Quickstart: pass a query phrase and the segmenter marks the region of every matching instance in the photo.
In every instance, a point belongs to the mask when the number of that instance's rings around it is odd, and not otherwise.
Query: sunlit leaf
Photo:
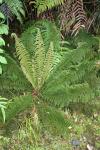
[[[3,64],[7,64],[7,61],[5,57],[1,56],[0,57],[0,62]]]
[[[7,36],[8,32],[8,26],[4,24],[0,25],[0,34],[6,34]]]
[[[5,18],[3,14],[0,12],[0,18],[3,19]]]
[[[2,0],[0,0],[0,5],[2,2]]]
[[[5,42],[0,36],[0,46],[5,46]]]

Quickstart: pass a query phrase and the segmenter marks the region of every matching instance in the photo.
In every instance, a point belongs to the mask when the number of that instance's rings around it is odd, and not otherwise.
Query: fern
[[[72,1],[64,1],[63,5],[60,5],[59,8],[59,13],[58,18],[59,16],[60,29],[61,31],[64,35],[70,31],[70,28],[73,23],[74,23],[75,19],[72,13],[71,14],[72,10]]]
[[[36,50],[35,56],[34,63],[33,63],[35,68],[36,76],[37,78],[38,76],[37,81],[37,85],[38,89],[40,89],[44,83],[45,81],[48,77],[52,67],[53,63],[53,54],[52,56],[53,50],[53,45],[51,42],[50,47],[47,53],[45,55],[45,49],[42,37],[41,38],[41,33],[39,32],[38,31],[36,41],[34,47],[35,45],[35,52]]]
[[[19,39],[20,38],[16,38],[18,37],[14,34],[11,35],[14,36],[16,41],[16,46],[17,54],[19,58],[22,70],[31,84],[32,84],[33,88],[35,86],[34,79],[34,73],[32,69],[32,62],[30,60],[30,56],[24,46]]]
[[[21,69],[14,59],[10,56],[6,54],[5,55],[5,56],[7,60],[7,65],[3,65],[2,68],[3,72],[1,76],[0,77],[0,94],[4,96],[5,96],[5,92],[7,97],[7,92],[9,97],[10,94],[10,98],[12,94],[16,92],[16,94],[21,92],[23,92],[27,90],[27,91],[31,91],[32,88],[30,83],[28,82],[23,74]]]
[[[75,0],[75,3],[73,5],[73,13],[75,17],[75,22],[73,27],[73,31],[72,34],[76,32],[77,35],[77,33],[80,29],[80,28],[84,27],[85,29],[86,25],[86,19],[87,21],[85,12],[83,8],[83,0]]]
[[[55,51],[57,52],[60,51],[60,45],[59,41],[61,40],[61,35],[59,30],[54,23],[52,23],[48,21],[36,21],[38,22],[33,22],[29,24],[28,23],[28,28],[26,28],[24,32],[23,32],[21,36],[21,40],[26,48],[26,49],[30,49],[28,50],[33,53],[34,52],[34,48],[33,45],[35,42],[35,41],[37,34],[37,28],[39,28],[41,32],[42,37],[44,42],[44,45],[46,49],[46,51],[48,50],[51,42],[53,42],[54,50]],[[27,41],[27,36],[30,39],[28,40]]]
[[[87,20],[85,12],[83,8],[83,0],[76,0],[72,1],[65,1],[63,5],[60,6],[60,11],[59,15],[60,19],[60,26],[61,30],[63,33],[65,35],[70,32],[73,36],[73,34],[76,35],[79,31],[81,28],[85,28],[86,26],[86,22]]]
[[[46,81],[48,79],[49,73],[52,69],[53,65],[53,59],[54,61],[53,56],[54,56],[53,51],[53,44],[51,41],[50,46],[50,47],[46,55],[45,62],[44,61],[43,75],[43,81]]]
[[[39,118],[41,121],[43,128],[44,128],[50,131],[50,133],[54,134],[54,135],[59,133],[64,134],[62,135],[68,134],[68,127],[72,125],[72,123],[68,118],[68,121],[65,117],[64,111],[63,113],[62,111],[49,106],[47,106],[43,104],[38,104],[40,105],[37,105],[38,114]]]
[[[25,16],[24,8],[23,7],[23,2],[22,4],[21,0],[4,0],[4,1],[8,6],[12,13],[16,16],[18,20],[22,23],[22,16]]]
[[[65,1],[63,0],[52,0],[54,1],[46,0],[36,0],[35,4],[37,8],[38,12],[39,15],[40,13],[46,11],[48,9],[50,9],[56,6],[60,5]]]
[[[35,41],[33,44],[34,50],[30,55],[30,51],[16,35],[14,35],[16,44],[16,50],[23,72],[28,80],[32,84],[33,92],[33,98],[30,95],[29,99],[22,96],[22,100],[20,101],[16,100],[12,103],[8,105],[9,107],[7,110],[8,117],[7,115],[6,121],[10,119],[8,118],[12,118],[21,111],[22,111],[28,107],[26,106],[33,106],[34,103],[39,112],[38,114],[40,118],[43,122],[44,127],[45,125],[46,123],[47,126],[51,123],[54,128],[55,128],[58,123],[59,122],[60,122],[58,128],[57,126],[57,131],[65,125],[66,127],[66,122],[67,121],[63,120],[63,115],[60,116],[61,111],[57,110],[57,108],[65,107],[66,106],[71,104],[69,103],[92,103],[93,101],[92,100],[96,97],[95,93],[97,86],[97,85],[95,81],[93,85],[91,83],[93,79],[97,82],[98,78],[97,75],[96,62],[98,58],[97,54],[93,48],[92,44],[88,39],[86,43],[86,37],[85,39],[79,38],[80,40],[79,41],[77,36],[75,40],[76,48],[72,49],[68,48],[63,46],[62,45],[62,49],[63,51],[63,47],[64,47],[64,55],[62,51],[62,54],[62,56],[58,63],[54,66],[54,54],[55,56],[53,44],[52,40],[48,49],[47,51],[45,45],[41,32],[41,31],[38,27],[37,29],[37,33]],[[45,124],[44,122],[46,118],[47,118],[47,121]],[[95,41],[93,37],[90,38],[94,41]],[[89,36],[86,34],[87,40]],[[35,100],[32,104],[32,99],[33,99]],[[53,110],[53,112],[51,112],[51,107]],[[15,105],[14,108],[13,107],[12,109],[13,105]],[[21,104],[25,102],[25,104]],[[16,110],[14,113],[14,109]],[[50,129],[51,131],[51,127],[50,125]],[[42,101],[43,105],[41,103]]]
[[[36,76],[37,80],[36,83],[37,81],[37,89],[40,89],[42,85],[43,80],[43,76],[42,71],[44,67],[45,53],[45,49],[42,37],[41,36],[40,30],[38,29],[36,40],[35,44],[34,42],[35,56],[33,58],[33,66],[35,69]]]
[[[43,40],[47,41],[46,42],[44,45],[46,49],[45,52],[47,51],[47,55],[48,55],[44,61],[45,65],[44,63],[45,68],[44,69],[48,72],[49,70],[50,65],[47,57],[49,57],[51,63],[52,61],[51,57],[52,57],[53,54],[50,53],[50,50],[48,51],[50,45],[53,45],[49,43],[52,42],[53,42],[54,47],[56,50],[57,51],[58,47],[60,48],[59,40],[60,38],[60,34],[57,33],[58,30],[56,29],[55,25],[50,25],[52,24],[48,22],[42,23],[44,22],[39,22],[35,24],[38,26],[34,27],[34,28],[31,27],[22,34],[22,36],[21,40],[28,51],[32,50],[31,51],[29,55],[29,57],[34,56],[35,49],[33,45],[35,44],[35,39],[37,31],[37,29],[36,27],[40,27],[40,29],[42,33]],[[8,64],[6,65],[8,66],[3,66],[3,74],[0,78],[0,85],[1,83],[0,89],[0,93],[4,95],[3,93],[10,93],[13,89],[13,92],[16,91],[16,94],[22,91],[23,92],[27,89],[29,91],[31,90],[32,86],[27,82],[25,77],[24,77],[20,68],[16,62],[10,56],[6,55]],[[58,56],[58,52],[56,52],[55,58],[56,56],[56,58],[54,62],[54,65],[56,65],[58,60],[59,60]],[[49,31],[51,34],[51,30],[53,30],[54,28],[55,36],[52,40],[52,36],[53,32],[50,36],[48,33]],[[48,74],[48,73],[45,73],[45,77],[42,74],[42,78],[43,78],[47,78]],[[29,40],[27,44],[27,42],[26,37],[30,34]],[[46,62],[48,65],[48,67],[45,66]],[[30,63],[32,63],[31,59],[30,58]],[[48,71],[45,69],[48,68]],[[43,79],[43,83],[44,83],[44,79]],[[58,38],[57,39],[57,40],[54,39]],[[57,58],[57,62],[56,60]],[[45,72],[44,70],[43,72]],[[26,69],[26,66],[25,67]],[[33,74],[33,71],[32,72]]]
[[[12,22],[13,18],[13,15],[11,11],[6,3],[4,3],[0,6],[0,10],[4,15],[7,20],[7,23],[9,18]]]
[[[68,128],[71,124],[72,125],[71,121],[67,119],[68,120],[66,120],[64,112],[63,112],[60,110],[58,110],[49,106],[47,106],[43,103],[34,103],[34,100],[31,94],[27,94],[27,95],[16,97],[15,97],[10,100],[9,101],[6,105],[5,113],[6,117],[6,120],[5,125],[8,126],[9,126],[9,124],[17,115],[18,117],[18,114],[26,110],[27,109],[33,110],[30,112],[30,116],[33,115],[34,115],[33,108],[34,104],[36,105],[39,119],[41,122],[41,124],[43,128],[48,130],[51,131],[52,134],[56,134],[60,133],[64,134],[64,135],[68,133]],[[4,125],[3,120],[1,113],[0,111],[0,124]]]
[[[5,111],[6,113],[6,123],[8,123],[19,113],[27,109],[28,108],[32,107],[33,105],[33,100],[31,95],[30,94],[28,95],[17,97],[12,98],[12,100],[10,100],[7,106]],[[0,122],[2,122],[2,119],[0,114]]]
[[[45,84],[43,88],[43,96],[49,101],[47,102],[51,101],[52,104],[55,103],[55,105],[66,105],[70,103],[71,101],[75,102],[80,101],[86,102],[93,99],[95,95],[93,86],[98,87],[97,86],[98,78],[96,75],[96,62],[98,58],[96,54],[94,55],[92,44],[90,41],[94,41],[95,44],[95,39],[92,37],[87,36],[89,35],[84,35],[86,36],[85,39],[80,38],[79,38],[81,41],[82,42],[78,44],[77,48],[72,50],[68,50],[65,54],[65,55],[62,59],[58,64],[58,65],[53,71],[53,72]],[[87,39],[87,43],[84,42],[84,39],[86,42],[86,37]],[[89,39],[91,38],[91,40],[88,41],[88,37]],[[92,81],[93,81],[94,80],[94,86]],[[96,42],[97,45],[99,43],[97,42]],[[84,92],[85,90],[85,94]]]
[[[30,55],[28,52],[25,48],[24,46],[17,36],[15,36],[16,46],[17,51],[17,55],[19,56],[20,63],[23,71],[27,78],[30,82],[32,84],[33,88],[39,90],[43,84],[45,79],[43,80],[44,76],[43,78],[44,74],[42,72],[42,70],[45,70],[43,69],[48,67],[47,66],[48,65],[49,69],[46,73],[50,73],[49,72],[51,69],[50,64],[51,63],[52,65],[51,56],[50,58],[50,60],[49,65],[48,63],[47,65],[46,63],[47,59],[45,55],[46,55],[45,53],[45,49],[42,37],[41,36],[40,30],[38,29],[36,40],[36,42],[32,45],[34,46],[35,54],[33,52],[33,56],[31,60]],[[48,55],[49,57],[52,52],[52,48],[51,51],[47,51],[50,53],[48,54],[47,52],[47,57]],[[45,78],[47,78],[48,74],[47,75],[45,74]],[[49,47],[51,48],[51,46]]]
[[[36,85],[35,90],[39,92],[42,96],[45,101],[45,98],[48,102],[59,106],[63,106],[68,104],[72,101],[77,102],[82,101],[86,102],[93,98],[94,98],[94,94],[92,94],[93,90],[91,86],[90,82],[88,79],[90,75],[95,74],[95,64],[94,57],[91,51],[91,46],[89,46],[89,42],[87,43],[82,40],[82,41],[77,44],[77,48],[72,50],[68,50],[57,65],[57,66],[53,68],[53,55],[55,55],[51,52],[53,51],[53,47],[51,48],[50,46],[50,52],[49,49],[47,53],[46,54],[45,48],[42,37],[41,36],[40,30],[38,29],[36,40],[33,45],[34,47],[35,55],[33,52],[33,57],[29,59],[32,59],[33,67],[35,74],[34,79],[35,77]],[[23,47],[19,44],[19,46],[17,52],[20,51],[20,55],[19,59],[23,59],[23,50],[19,49],[19,47]],[[95,76],[95,81],[96,79],[96,74]],[[48,61],[47,59],[46,57],[48,57]],[[29,58],[26,63],[27,64]],[[46,69],[44,68],[48,68],[48,70]],[[50,68],[48,66],[49,64]],[[74,92],[73,93],[73,94],[70,93]],[[52,42],[51,45],[52,47]]]

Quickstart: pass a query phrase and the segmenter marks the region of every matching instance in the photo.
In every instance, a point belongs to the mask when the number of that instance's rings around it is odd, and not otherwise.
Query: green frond
[[[44,98],[49,102],[58,106],[63,106],[67,105],[71,102],[84,102],[86,103],[90,101],[95,97],[95,91],[97,87],[98,78],[96,75],[97,70],[96,69],[96,62],[98,58],[96,54],[94,56],[94,50],[93,52],[92,47],[88,41],[87,43],[82,39],[81,38],[81,42],[79,42],[76,48],[77,49],[66,49],[66,53],[65,51],[64,54],[58,64],[53,70],[49,77],[45,83],[41,91]]]
[[[53,43],[51,41],[50,46],[50,47],[46,55],[44,63],[43,74],[43,81],[46,81],[48,78],[50,74],[50,72],[53,68],[54,54],[53,49],[54,51],[53,47]]]
[[[43,77],[43,72],[42,74],[44,66],[45,54],[45,50],[44,43],[42,38],[41,33],[39,29],[36,30],[38,30],[35,43],[34,42],[35,56],[33,56],[32,63],[35,70],[35,74],[36,82],[37,87],[35,88],[40,89],[41,85],[42,87]]]
[[[11,98],[13,99],[9,101],[5,111],[6,115],[5,113],[6,117],[6,123],[8,123],[17,115],[21,112],[27,109],[27,108],[31,108],[33,105],[33,100],[32,95],[28,94],[28,95],[17,97]],[[0,113],[0,123],[2,123],[2,116]]]
[[[56,6],[60,5],[65,1],[63,0],[52,0],[54,1],[46,0],[36,0],[36,2],[35,3],[38,11],[38,15],[39,14],[47,10],[48,9],[50,9]]]
[[[66,85],[66,86],[62,84],[58,84],[56,83],[54,84],[50,87],[46,88],[42,93],[43,97],[47,100],[47,102],[53,105],[61,107],[67,106],[70,102],[81,102],[85,103],[90,102],[90,99],[91,101],[94,97],[94,94],[92,89],[90,88],[88,83],[84,83],[69,85],[70,86]]]
[[[3,65],[2,68],[3,72],[1,76],[0,77],[0,90],[1,96],[4,92],[8,93],[6,92],[10,93],[10,96],[12,92],[13,94],[13,91],[19,92],[23,92],[26,91],[27,88],[27,91],[30,91],[32,87],[31,86],[31,85],[27,80],[23,74],[22,70],[21,69],[14,59],[10,56],[6,54],[5,55],[5,56],[7,60],[7,65]]]
[[[16,52],[19,59],[22,70],[28,80],[32,85],[34,88],[35,86],[35,82],[34,79],[35,81],[34,74],[34,70],[32,68],[32,60],[30,59],[30,55],[24,46],[20,39],[14,34],[11,35],[14,36],[16,44]]]
[[[22,16],[25,16],[25,14],[22,1],[20,0],[4,0],[4,1],[8,6],[11,11],[17,18],[21,23],[22,21]]]
[[[33,88],[39,90],[43,85],[45,81],[48,77],[51,70],[53,66],[53,54],[54,56],[53,51],[54,51],[53,44],[51,41],[49,49],[46,52],[45,48],[45,44],[42,37],[40,29],[37,28],[37,33],[35,41],[33,44],[34,50],[34,52],[30,54],[30,52],[26,49],[24,45],[19,38],[18,39],[16,35],[15,37],[16,45],[16,51],[20,61],[20,63],[22,70],[26,76],[28,80],[32,84]]]
[[[55,135],[55,134],[59,135],[59,133],[62,133],[63,135],[68,134],[68,127],[72,125],[71,121],[69,119],[65,118],[65,116],[64,112],[60,111],[62,110],[57,110],[56,108],[44,105],[39,104],[39,106],[37,106],[38,111],[38,115],[44,129],[48,130],[49,132],[50,130],[50,133]]]
[[[98,49],[99,47],[99,39],[98,39],[94,36],[88,33],[83,30],[80,30],[79,34],[74,38],[74,40],[77,46],[79,42],[80,43],[84,43],[83,42],[87,43],[87,47],[91,48],[93,50],[94,47]]]
[[[54,23],[44,20],[46,21],[41,21],[33,22],[28,24],[28,28],[26,28],[26,30],[22,33],[21,38],[21,40],[28,51],[32,54],[33,54],[34,50],[34,46],[32,45],[34,45],[37,34],[37,28],[40,29],[41,35],[43,39],[46,52],[47,51],[48,51],[51,41],[52,43],[53,41],[54,51],[58,52],[59,50],[60,52],[60,42],[58,41],[61,41],[61,35],[59,29],[57,29],[56,25]],[[27,39],[28,37],[28,41]]]
[[[36,38],[36,42],[34,43],[35,55],[33,57],[32,62],[35,72],[36,83],[37,87],[35,88],[39,89],[41,88],[48,77],[53,66],[53,43],[50,43],[50,47],[48,51],[46,53],[45,48],[43,38],[42,38],[40,30],[38,28],[38,32]]]
[[[22,52],[20,49],[20,53],[21,57],[27,59],[23,61],[22,61],[21,65],[25,65],[26,72],[23,72],[27,75],[28,71],[29,73],[29,68],[33,70],[34,70],[34,79],[36,84],[33,87],[40,92],[39,97],[41,95],[43,99],[47,101],[47,102],[60,107],[63,107],[67,105],[71,102],[87,102],[94,98],[94,88],[92,83],[91,85],[91,81],[94,77],[96,81],[96,54],[94,57],[94,51],[92,51],[91,46],[88,45],[91,43],[87,42],[87,44],[82,38],[82,41],[76,43],[76,49],[73,49],[67,48],[63,55],[63,53],[56,66],[54,66],[54,57],[56,53],[54,53],[54,45],[52,41],[50,43],[50,48],[47,50],[45,50],[45,45],[41,32],[41,31],[38,27],[36,38],[34,42],[33,41],[34,52],[30,54],[29,50],[28,52],[28,46],[26,50],[22,45]],[[30,60],[30,65],[31,66],[27,67],[28,66],[26,62],[29,62],[29,58]],[[95,88],[97,80],[94,84]],[[28,54],[28,58],[25,58],[27,56]],[[90,75],[92,76],[90,79]],[[21,47],[20,45],[17,46]],[[32,75],[31,73],[30,76]]]
[[[88,45],[84,44],[83,45],[75,49],[68,51],[67,50],[65,54],[62,58],[62,62],[61,60],[60,63],[58,65],[59,69],[58,67],[57,70],[61,69],[61,70],[65,68],[66,68],[67,65],[67,68],[72,68],[74,64],[74,68],[76,64],[77,65],[81,63],[80,62],[84,61],[84,60],[87,56],[87,55],[91,53],[91,49],[86,46]]]

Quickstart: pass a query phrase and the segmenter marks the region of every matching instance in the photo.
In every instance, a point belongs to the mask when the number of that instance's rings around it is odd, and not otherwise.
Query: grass
[[[67,135],[66,136],[60,135],[55,136],[51,134],[50,133],[50,132],[45,129],[39,121],[38,119],[36,123],[36,118],[31,117],[27,117],[24,112],[24,114],[20,115],[17,121],[19,124],[18,128],[12,130],[11,126],[9,126],[11,132],[10,133],[7,137],[7,135],[0,136],[0,149],[3,150],[47,150],[72,150],[74,147],[74,145],[72,145],[73,141],[79,141],[79,149],[82,150],[86,150],[87,144],[93,145],[94,146],[96,150],[100,150],[100,116],[98,113],[94,113],[91,117],[88,117],[81,113],[79,115],[77,112],[73,112],[73,114],[67,111],[65,114],[66,114],[66,118],[70,118],[73,123],[73,126],[69,126],[67,130],[69,131]]]

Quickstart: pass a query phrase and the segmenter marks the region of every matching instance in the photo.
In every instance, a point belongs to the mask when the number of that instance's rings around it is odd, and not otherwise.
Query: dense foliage
[[[0,134],[0,149],[10,149],[14,150],[20,149],[24,150],[25,149],[35,150],[42,149],[58,150],[59,148],[63,150],[67,149],[69,150],[73,148],[87,149],[91,148],[99,150],[100,146],[99,141],[100,137],[99,135],[100,131],[99,127],[100,119],[100,99],[99,101],[100,93],[100,55],[99,18],[100,4],[99,0],[90,1],[80,0],[55,0],[51,1],[47,0],[8,0],[0,0],[0,96],[0,129],[2,136]],[[58,142],[62,143],[60,146]],[[57,137],[57,143],[55,143]]]

